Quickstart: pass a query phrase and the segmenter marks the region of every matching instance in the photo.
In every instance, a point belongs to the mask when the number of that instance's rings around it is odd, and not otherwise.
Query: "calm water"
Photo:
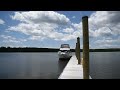
[[[15,78],[20,79],[20,78],[25,79],[31,79],[29,78],[34,79],[57,79],[62,71],[69,60],[63,60],[65,61],[61,60],[61,62],[58,57],[57,53],[0,53],[0,78],[4,78],[17,79]]]
[[[17,77],[17,79],[21,78],[24,79],[30,79],[28,78],[36,79],[40,78],[41,79],[57,79],[63,70],[68,61],[69,60],[64,60],[60,61],[58,58],[58,57],[57,53],[0,53],[0,78],[4,78],[6,79],[8,78],[13,79],[11,78],[16,79]],[[90,74],[93,79],[114,79],[119,78],[120,80],[120,52],[90,52]]]
[[[93,77],[91,78],[98,79],[120,79],[120,52],[91,52],[90,55],[90,75]]]

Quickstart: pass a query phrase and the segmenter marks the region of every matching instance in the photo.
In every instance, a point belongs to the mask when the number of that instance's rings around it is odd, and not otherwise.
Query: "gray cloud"
[[[116,24],[120,23],[120,11],[109,11],[107,12],[108,14],[108,21],[111,23]]]

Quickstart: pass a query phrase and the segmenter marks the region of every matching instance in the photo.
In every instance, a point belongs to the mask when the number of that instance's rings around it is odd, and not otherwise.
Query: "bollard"
[[[82,18],[83,33],[83,75],[84,79],[89,79],[89,39],[88,26],[88,16],[85,16],[83,17]]]

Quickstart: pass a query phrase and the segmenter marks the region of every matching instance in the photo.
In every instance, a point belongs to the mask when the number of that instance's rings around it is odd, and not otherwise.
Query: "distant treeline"
[[[60,49],[50,48],[41,48],[27,47],[23,47],[25,48],[21,47],[17,48],[5,47],[0,47],[0,52],[58,52],[59,50]],[[112,49],[90,49],[90,52],[115,52],[120,51],[120,48],[116,48]],[[75,49],[71,49],[72,52],[75,52]],[[84,50],[80,49],[81,52]]]
[[[90,49],[90,52],[120,52],[120,48],[111,48],[109,49]]]
[[[60,49],[50,48],[41,48],[27,47],[21,47],[17,48],[5,47],[0,47],[0,52],[58,52],[59,50]],[[72,49],[70,50],[73,52],[76,50]]]
[[[0,52],[56,52],[60,49],[47,48],[29,48],[31,47],[27,48],[29,47],[23,48],[12,48],[9,47],[5,48],[0,48]]]

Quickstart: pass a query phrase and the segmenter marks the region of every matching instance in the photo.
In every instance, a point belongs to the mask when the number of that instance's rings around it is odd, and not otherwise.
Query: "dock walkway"
[[[75,55],[73,55],[69,61],[61,74],[58,79],[83,79],[83,66],[79,64],[78,65],[78,61]]]

